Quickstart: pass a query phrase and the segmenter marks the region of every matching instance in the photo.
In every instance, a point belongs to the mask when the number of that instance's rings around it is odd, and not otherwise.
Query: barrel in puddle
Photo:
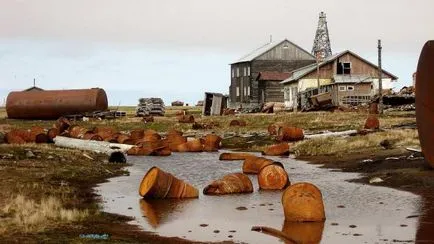
[[[258,174],[263,167],[273,164],[273,161],[262,157],[249,157],[245,159],[242,167],[243,171],[243,173],[250,174]]]
[[[267,190],[280,190],[285,189],[288,185],[289,187],[290,183],[288,175],[284,168],[281,165],[277,164],[272,164],[262,168],[258,175],[258,184],[260,189]]]
[[[317,244],[321,243],[322,236],[324,228],[324,222],[303,222],[305,223],[285,221],[282,230],[283,233],[296,243],[302,243]]]
[[[210,184],[204,188],[203,193],[206,195],[219,195],[239,193],[253,193],[253,186],[251,181],[248,176],[242,173],[234,173],[225,176],[221,179],[214,181]]]
[[[301,222],[319,222],[325,220],[325,214],[323,201],[321,191],[314,185],[310,183],[301,182],[303,183],[297,183],[288,187],[283,193],[282,198],[282,204],[284,209],[285,219],[286,221]]]
[[[223,153],[221,154],[220,155],[219,160],[226,161],[240,160],[244,160],[248,158],[249,157],[256,157],[255,155],[248,153]]]
[[[279,143],[281,144],[272,145],[266,148],[262,153],[263,155],[272,156],[288,156],[290,152],[289,151],[289,144],[287,143]]]
[[[155,198],[159,199],[168,198],[198,198],[198,190],[194,187],[187,183],[174,177],[172,174],[165,172],[157,167],[152,167],[145,175],[141,183],[140,182],[139,193],[141,197],[148,198]]]

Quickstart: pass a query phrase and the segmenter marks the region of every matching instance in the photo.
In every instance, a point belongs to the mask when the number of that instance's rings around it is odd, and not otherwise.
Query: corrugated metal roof
[[[301,79],[302,78],[306,75],[317,69],[317,64],[315,63],[310,65],[306,66],[294,71],[292,76],[285,80],[280,83],[284,84]],[[333,55],[325,59],[321,62],[319,63],[319,67],[321,67],[331,62],[348,53],[358,58],[368,64],[372,66],[377,67],[376,65],[364,59],[358,55],[348,50],[341,52]],[[390,76],[395,80],[399,78],[383,69],[384,73],[389,75]]]
[[[265,72],[260,72],[257,79],[258,80],[265,81],[263,80],[276,81],[282,81],[286,79],[291,76],[291,73],[289,72],[275,72],[263,71]]]
[[[231,64],[246,62],[249,62],[260,56],[265,53],[269,51],[275,47],[281,44],[286,41],[287,42],[299,49],[305,52],[313,57],[309,52],[292,42],[287,39],[284,39],[284,40],[277,42],[270,42],[266,44],[261,46],[250,53],[246,55],[232,63]]]

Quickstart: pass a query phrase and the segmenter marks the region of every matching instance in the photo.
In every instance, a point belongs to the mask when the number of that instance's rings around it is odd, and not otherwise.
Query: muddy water
[[[332,171],[288,158],[269,157],[284,164],[292,183],[305,181],[314,183],[321,189],[324,197],[327,221],[323,224],[296,224],[284,223],[283,209],[281,205],[281,191],[259,191],[256,176],[250,176],[256,190],[253,194],[222,196],[206,196],[201,194],[199,199],[187,200],[141,200],[138,194],[138,186],[143,176],[151,166],[157,166],[194,185],[201,191],[208,183],[227,174],[240,171],[242,161],[227,162],[218,160],[219,153],[205,153],[195,154],[183,153],[165,157],[128,157],[133,166],[129,167],[130,176],[119,177],[101,185],[97,189],[104,203],[104,211],[135,217],[134,223],[140,225],[145,230],[172,237],[176,236],[199,241],[218,241],[231,240],[236,242],[257,243],[280,243],[277,238],[260,233],[251,231],[251,227],[257,225],[271,227],[285,232],[294,239],[304,242],[315,243],[321,239],[321,243],[390,243],[396,241],[400,243],[411,243],[415,240],[418,218],[406,218],[418,214],[420,196],[387,188],[346,182],[346,180],[357,178],[358,174]]]

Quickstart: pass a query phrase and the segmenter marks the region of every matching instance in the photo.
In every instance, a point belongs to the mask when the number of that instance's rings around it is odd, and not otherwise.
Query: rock
[[[33,152],[29,150],[30,151],[27,151],[25,155],[26,155],[27,158],[35,158],[36,157],[34,153]]]
[[[370,184],[380,183],[384,182],[384,180],[378,177],[373,177],[375,178],[371,178],[369,181]]]

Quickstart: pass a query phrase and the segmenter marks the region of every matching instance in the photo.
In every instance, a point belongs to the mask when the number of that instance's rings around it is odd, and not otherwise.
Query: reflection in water
[[[432,189],[430,189],[420,194],[423,196],[422,213],[419,220],[417,232],[416,237],[416,242],[427,243],[428,243],[434,240],[434,197],[432,194]]]
[[[184,205],[189,204],[187,203],[194,199],[145,199],[143,198],[139,200],[140,209],[143,215],[147,220],[150,225],[155,229],[160,225],[165,223],[170,222],[170,215],[175,212],[181,211]]]
[[[323,232],[324,228],[324,222],[292,222],[284,221],[282,232],[292,240],[293,240],[297,243],[304,244],[317,244],[321,242]]]

